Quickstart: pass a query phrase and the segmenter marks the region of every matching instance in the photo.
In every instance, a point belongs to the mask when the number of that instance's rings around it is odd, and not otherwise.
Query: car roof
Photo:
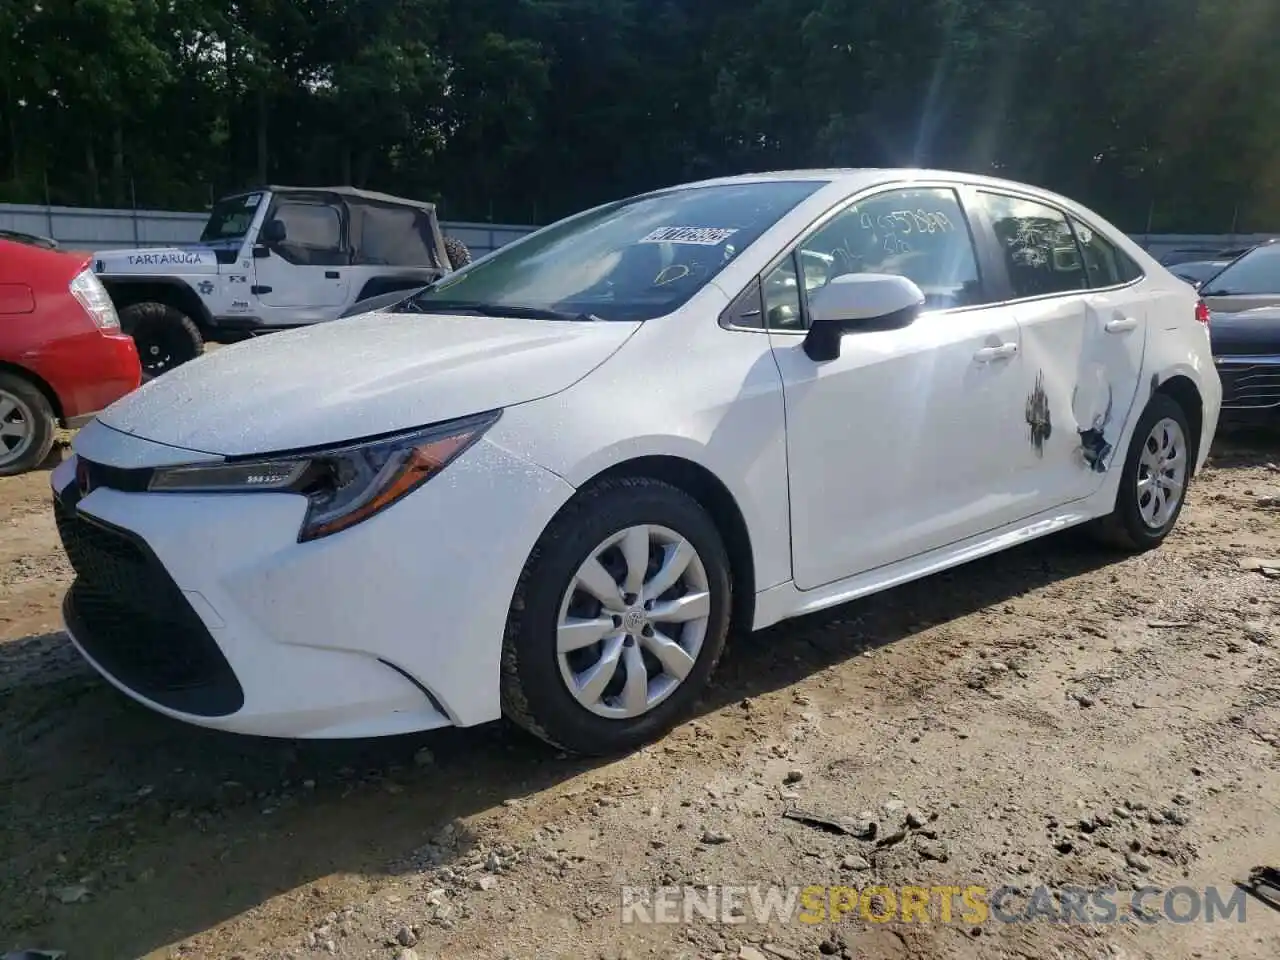
[[[905,167],[901,168],[821,168],[768,171],[741,174],[676,185],[667,189],[758,182],[774,182],[810,180],[842,185],[851,190],[916,180],[929,181],[956,182],[1035,194],[1060,204],[1081,207],[1078,203],[1054,192],[1031,184],[974,173],[942,169]]]
[[[312,194],[322,193],[340,196],[346,199],[412,207],[429,212],[435,212],[435,204],[427,201],[417,200],[346,186],[305,186],[265,185],[228,194],[225,198],[242,196],[257,192]]]

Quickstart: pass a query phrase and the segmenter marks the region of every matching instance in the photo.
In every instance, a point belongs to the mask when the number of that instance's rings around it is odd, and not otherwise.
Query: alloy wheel
[[[27,453],[36,436],[35,414],[22,399],[5,391],[0,391],[0,467],[16,462]]]
[[[1185,490],[1188,462],[1188,452],[1182,427],[1174,419],[1166,417],[1156,423],[1145,441],[1139,458],[1136,483],[1138,512],[1149,529],[1158,530],[1167,524],[1180,504]]]
[[[612,535],[592,550],[576,572],[561,602],[557,636],[557,654],[561,677],[577,702],[592,713],[610,719],[630,719],[645,714],[670,697],[694,668],[706,637],[712,606],[707,571],[693,544],[674,531],[659,525],[634,525]]]

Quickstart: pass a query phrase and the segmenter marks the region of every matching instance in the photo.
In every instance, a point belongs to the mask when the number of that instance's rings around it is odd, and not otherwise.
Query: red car
[[[89,267],[89,255],[65,253],[35,245],[0,239],[0,477],[18,474],[41,464],[51,451],[57,426],[76,427],[139,385],[141,375],[139,359],[132,338],[121,333],[118,318],[107,292]]]

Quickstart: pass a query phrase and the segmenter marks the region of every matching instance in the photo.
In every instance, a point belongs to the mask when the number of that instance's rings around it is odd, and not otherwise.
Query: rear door
[[[285,240],[255,254],[255,282],[251,292],[266,308],[287,308],[293,322],[310,322],[335,318],[347,301],[350,282],[350,254],[347,239],[346,208],[338,199],[323,196],[285,194],[275,197],[263,225],[276,219],[285,226]]]
[[[1136,404],[1151,321],[1141,268],[1098,228],[1070,214],[1068,219],[1084,264],[1089,292],[1085,299],[1087,314],[1081,368],[1092,381],[1092,395],[1083,394],[1087,381],[1081,385],[1074,408],[1081,445],[1081,457],[1094,475],[1082,484],[1082,496],[1088,496],[1101,486],[1104,475],[1117,460],[1123,462],[1123,452],[1113,448],[1129,420],[1140,413]]]
[[[1099,488],[1115,457],[1114,445],[1132,411],[1142,366],[1147,324],[1138,268],[1094,227],[1080,222],[1056,206],[1034,196],[983,187],[974,193],[974,204],[988,241],[996,247],[1007,287],[1006,294],[1022,330],[1025,361],[1023,389],[1024,442],[1011,458],[1010,469],[1026,479],[1016,486],[1031,493],[1035,514],[1087,496]]]

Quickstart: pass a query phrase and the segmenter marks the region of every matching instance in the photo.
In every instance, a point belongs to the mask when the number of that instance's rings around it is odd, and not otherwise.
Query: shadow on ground
[[[0,679],[16,670],[32,671],[30,683],[0,684],[0,894],[0,948],[36,944],[68,949],[74,959],[136,957],[226,921],[280,894],[299,890],[324,899],[324,878],[337,874],[390,874],[449,822],[546,789],[600,764],[563,758],[504,725],[382,740],[333,742],[273,741],[222,735],[172,722],[134,705],[82,667],[69,668],[65,636],[53,634],[0,645]],[[698,712],[703,714],[792,684],[865,651],[1118,560],[1071,531],[834,609],[734,640]],[[1264,464],[1280,455],[1248,437],[1228,440],[1215,455],[1214,468]],[[91,899],[68,907],[56,895],[79,883],[89,888]],[[415,753],[425,745],[435,757],[429,765],[415,764]],[[56,666],[44,674],[31,665],[43,657]]]

